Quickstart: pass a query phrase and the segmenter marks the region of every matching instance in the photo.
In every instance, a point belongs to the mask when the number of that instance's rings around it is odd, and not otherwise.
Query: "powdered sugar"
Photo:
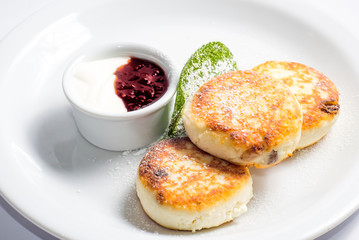
[[[248,212],[230,223],[215,229],[198,232],[195,234],[210,236],[219,236],[233,232],[243,231],[247,232],[254,231],[260,226],[275,226],[277,219],[291,219],[301,215],[303,211],[317,205],[321,200],[326,198],[326,194],[340,182],[344,172],[349,173],[352,159],[345,160],[340,157],[347,155],[348,151],[356,151],[351,140],[354,134],[352,130],[359,118],[359,112],[355,110],[359,96],[347,96],[343,94],[341,101],[342,106],[340,116],[337,122],[325,138],[312,146],[295,152],[293,156],[280,164],[268,169],[250,169],[253,179],[254,195],[248,206]],[[133,151],[120,152],[119,157],[107,161],[110,177],[121,195],[118,210],[130,224],[142,233],[161,234],[168,234],[179,237],[191,234],[187,232],[179,232],[165,229],[153,222],[144,212],[136,195],[135,182],[138,164],[150,146]]]

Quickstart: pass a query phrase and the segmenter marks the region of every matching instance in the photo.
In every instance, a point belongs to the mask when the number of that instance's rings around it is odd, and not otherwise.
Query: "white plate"
[[[80,239],[172,239],[182,235],[188,238],[265,239],[294,239],[313,238],[327,231],[342,221],[359,207],[359,150],[358,145],[359,125],[359,88],[358,43],[332,20],[300,4],[275,2],[226,0],[222,1],[189,0],[175,1],[99,1],[63,1],[43,9],[25,21],[0,44],[0,157],[0,191],[10,204],[30,220],[47,231],[61,238]],[[160,49],[173,57],[180,68],[191,54],[201,45],[214,40],[224,42],[235,55],[241,69],[247,69],[265,61],[274,59],[296,61],[315,67],[326,74],[335,82],[341,93],[341,114],[338,121],[330,132],[323,140],[311,147],[295,153],[293,157],[275,167],[261,170],[251,169],[254,180],[254,199],[250,202],[248,212],[233,222],[220,227],[195,233],[167,230],[155,224],[143,212],[134,190],[134,181],[138,163],[145,151],[115,153],[99,149],[86,142],[78,133],[61,87],[61,77],[65,66],[70,57],[81,48],[108,42],[136,42],[148,44]]]

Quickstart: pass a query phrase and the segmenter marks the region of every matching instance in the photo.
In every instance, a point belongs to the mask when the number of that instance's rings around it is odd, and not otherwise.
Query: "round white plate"
[[[224,238],[229,239],[293,239],[314,238],[334,227],[355,211],[359,205],[359,139],[359,72],[358,42],[332,20],[300,4],[273,1],[269,4],[264,1],[209,1],[201,0],[163,1],[159,0],[149,1],[99,0],[95,1],[61,1],[39,11],[24,22],[0,43],[0,191],[10,204],[38,226],[61,238],[72,239],[176,239],[181,236],[196,239]],[[175,58],[179,71],[188,58],[199,46],[211,41],[222,41],[233,51],[240,69],[248,69],[267,60],[283,60],[296,61],[315,67],[330,77],[336,84],[341,93],[341,114],[336,124],[325,138],[313,146],[295,153],[293,157],[270,169],[251,169],[254,181],[254,197],[248,206],[248,212],[234,221],[217,228],[194,233],[168,230],[159,226],[148,218],[143,211],[136,196],[134,185],[137,166],[146,149],[130,152],[112,152],[99,149],[86,142],[78,133],[70,111],[70,107],[62,91],[61,80],[64,68],[71,57],[82,48],[106,43],[121,42],[133,42],[144,43],[160,49]]]

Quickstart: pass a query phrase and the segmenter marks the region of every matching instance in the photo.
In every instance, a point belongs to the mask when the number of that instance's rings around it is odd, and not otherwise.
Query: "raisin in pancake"
[[[312,68],[299,63],[279,61],[268,61],[254,68],[253,70],[262,73],[271,75],[273,79],[279,80],[287,84],[301,105],[303,114],[302,136],[297,148],[302,148],[310,145],[316,142],[326,135],[329,130],[336,120],[339,112],[339,94],[333,82],[332,82],[322,73]]]
[[[149,150],[140,163],[136,183],[137,194],[144,209],[148,216],[161,225],[170,229],[187,230],[197,230],[217,226],[232,220],[247,210],[246,205],[252,196],[252,180],[248,168],[232,164],[210,155],[202,151],[190,142],[189,138],[177,138],[164,140],[156,144]]]
[[[251,71],[238,71],[224,74],[214,78],[205,83],[194,95],[191,101],[187,102],[184,109],[183,120],[187,134],[193,143],[203,150],[213,155],[229,161],[235,164],[264,168],[277,164],[292,154],[296,147],[301,135],[302,115],[299,103],[286,85],[278,81],[271,80],[269,76]]]

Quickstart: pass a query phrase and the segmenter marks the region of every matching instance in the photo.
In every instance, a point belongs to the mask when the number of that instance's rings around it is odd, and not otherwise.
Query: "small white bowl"
[[[97,47],[89,51],[86,51],[78,55],[67,68],[63,77],[63,90],[72,107],[74,119],[81,134],[91,143],[101,148],[114,151],[133,150],[147,145],[157,140],[164,133],[169,121],[170,104],[177,87],[178,77],[172,61],[165,55],[159,51],[151,47],[137,44],[116,44],[114,45]],[[74,68],[79,62],[120,56],[125,57],[135,57],[149,60],[159,65],[164,71],[169,81],[168,89],[161,98],[152,104],[141,109],[129,112],[119,113],[113,114],[99,110],[87,105],[80,101],[72,84],[74,80],[73,72]]]

